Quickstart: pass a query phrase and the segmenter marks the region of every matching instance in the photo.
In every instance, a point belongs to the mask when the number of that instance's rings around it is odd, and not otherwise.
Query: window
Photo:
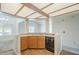
[[[51,16],[49,19],[49,33],[52,33],[52,29],[53,31],[52,27],[53,23],[51,22],[53,22]]]
[[[46,28],[45,21],[47,20],[43,19],[30,19],[28,20],[29,24],[28,23],[29,27],[29,33],[45,33],[46,31],[45,26]]]
[[[36,29],[37,25],[35,21],[36,20],[30,19],[29,20],[29,24],[28,22],[29,28],[29,33],[36,33]]]
[[[4,24],[0,24],[0,36],[5,35],[11,35],[12,31],[12,29],[10,25]],[[6,25],[6,26],[5,27],[5,25]]]
[[[26,25],[24,21],[22,21],[18,23],[18,33],[20,34],[27,33],[25,32],[26,30],[25,24]]]
[[[9,23],[9,18],[10,18],[12,17],[4,13],[0,12],[0,36],[5,35],[11,35],[12,33],[12,25],[10,21]]]
[[[46,20],[44,19],[42,19],[38,21],[39,27],[38,25],[39,29],[39,33],[45,33],[46,31]]]
[[[12,29],[10,24],[5,26],[4,25],[3,31],[3,35],[11,35],[12,33]]]

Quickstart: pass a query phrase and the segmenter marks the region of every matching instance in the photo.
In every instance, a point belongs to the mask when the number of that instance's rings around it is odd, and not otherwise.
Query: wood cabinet
[[[45,48],[45,37],[43,36],[38,36],[37,39],[38,37],[37,42],[37,48]]]
[[[37,48],[37,40],[36,36],[28,36],[28,48]]]
[[[21,37],[20,44],[21,42],[21,50],[24,50],[28,48],[27,43],[27,37]]]
[[[29,48],[45,48],[45,36],[27,36],[25,37],[21,37],[21,50],[23,50]]]

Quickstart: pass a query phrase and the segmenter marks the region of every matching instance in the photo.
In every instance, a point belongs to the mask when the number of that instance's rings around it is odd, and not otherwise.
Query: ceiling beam
[[[47,17],[49,17],[49,15],[44,12],[32,4],[30,3],[22,3],[23,5],[39,13]]]
[[[47,5],[40,10],[42,10],[54,4],[55,3],[51,3]]]
[[[25,17],[26,18],[36,13],[37,12],[34,12],[30,14]]]
[[[43,17],[41,16],[37,16],[39,17],[35,17],[38,18]]]
[[[51,3],[47,5],[40,10],[42,10],[55,3]],[[34,12],[26,16],[26,18],[30,16],[35,13],[37,12]]]
[[[37,19],[43,16],[39,16],[35,18],[37,18]],[[46,16],[46,18],[47,18],[47,17]]]
[[[14,14],[16,15],[23,9],[24,5]]]

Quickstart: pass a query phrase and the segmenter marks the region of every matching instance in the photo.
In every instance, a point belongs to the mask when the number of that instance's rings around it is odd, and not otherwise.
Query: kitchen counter
[[[56,34],[48,33],[29,33],[25,34],[21,34],[20,37],[21,41],[20,39],[21,43],[21,49],[24,50],[28,48],[46,48],[45,45],[46,36],[48,38],[49,37],[54,38],[54,53],[55,55],[60,54],[61,50],[62,50],[61,46],[61,42],[60,35]],[[38,40],[37,41],[37,39],[38,39]],[[28,42],[29,42],[29,43],[28,44]],[[47,43],[47,45],[48,45],[48,44]],[[49,46],[49,48],[50,48],[50,47]]]
[[[56,34],[48,33],[29,33],[25,34],[22,34],[20,35],[21,37],[26,36],[49,36],[54,37],[55,35]]]

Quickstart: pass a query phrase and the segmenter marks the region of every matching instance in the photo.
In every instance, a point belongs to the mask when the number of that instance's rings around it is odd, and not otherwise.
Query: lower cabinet
[[[28,42],[28,48],[37,48],[37,38],[34,36],[28,36],[28,40],[27,38]]]
[[[21,45],[21,51],[24,50],[28,48],[27,41],[27,37],[21,37],[20,43],[21,43],[20,47]]]
[[[38,39],[37,44],[37,48],[45,48],[45,37],[43,36],[39,37],[41,36],[36,37],[38,38],[37,41]]]
[[[26,37],[21,37],[21,50],[27,49],[28,48],[45,48],[45,36],[28,36]]]

